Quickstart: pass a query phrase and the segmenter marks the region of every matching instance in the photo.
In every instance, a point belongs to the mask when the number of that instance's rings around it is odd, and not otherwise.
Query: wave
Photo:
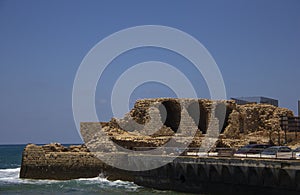
[[[95,185],[100,188],[105,189],[105,188],[120,189],[125,189],[131,191],[135,191],[139,188],[142,188],[132,182],[118,180],[114,181],[111,181],[104,177],[100,175],[98,177],[92,178],[84,178],[69,180],[63,180],[65,181],[57,180],[51,180],[29,179],[23,179],[19,178],[20,168],[21,167],[18,168],[0,169],[0,186],[4,184],[8,185],[11,184],[28,184],[41,185],[56,184],[60,186],[73,185],[71,184],[82,185]]]
[[[44,184],[53,182],[57,182],[59,181],[51,180],[39,180],[27,179],[23,179],[19,178],[20,168],[20,167],[18,168],[12,168],[4,169],[0,169],[0,182],[3,183],[22,184],[20,183],[28,184],[32,183],[33,184],[37,184],[39,183]]]
[[[172,191],[164,191],[156,190],[139,186],[131,182],[119,180],[111,181],[101,175],[97,177],[91,178],[82,178],[70,180],[49,180],[27,179],[23,179],[19,178],[20,168],[0,169],[0,194],[3,192],[11,192],[13,193],[18,192],[26,194],[49,194],[50,191],[52,195],[53,194],[75,194],[79,195],[90,194],[105,194],[109,195],[122,194],[140,194],[144,195],[151,194],[163,194],[168,195],[179,194]]]
[[[9,168],[7,169],[0,169],[0,181],[11,181],[19,178],[19,176],[20,168]]]

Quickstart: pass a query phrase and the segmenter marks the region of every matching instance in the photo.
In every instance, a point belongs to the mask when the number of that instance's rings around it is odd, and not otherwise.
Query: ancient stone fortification
[[[113,119],[108,122],[81,122],[81,132],[86,146],[78,146],[64,147],[58,144],[52,144],[44,146],[38,146],[30,144],[24,148],[20,177],[24,178],[45,179],[71,179],[87,177],[95,177],[102,174],[110,179],[119,179],[132,181],[138,184],[160,189],[165,189],[192,192],[210,192],[216,190],[236,192],[239,187],[244,192],[245,190],[260,189],[277,192],[281,191],[298,193],[300,189],[299,160],[281,160],[247,159],[235,157],[197,157],[179,156],[172,162],[174,154],[162,153],[158,155],[144,155],[142,163],[136,160],[141,158],[141,154],[126,154],[120,152],[113,143],[130,150],[145,150],[149,147],[156,147],[169,143],[171,138],[175,138],[172,143],[176,147],[183,145],[189,140],[189,147],[201,147],[205,149],[214,150],[215,147],[227,147],[236,148],[250,142],[265,143],[272,142],[276,144],[282,144],[278,138],[284,133],[280,127],[280,117],[294,115],[290,110],[269,105],[258,104],[238,105],[233,101],[224,100],[216,101],[204,99],[185,99],[161,98],[157,99],[146,99],[137,101],[133,109],[122,119]],[[109,166],[97,158],[95,153],[89,151],[98,151],[116,163],[128,163],[128,167],[134,167],[138,170],[143,166],[147,166],[147,162],[155,163],[168,162],[165,166],[148,171],[126,171]]]
[[[147,99],[139,100],[135,103],[134,108],[121,119],[113,118],[110,122],[104,123],[81,123],[81,133],[85,142],[89,148],[95,148],[98,142],[107,142],[102,150],[113,150],[111,145],[106,140],[100,140],[104,136],[97,136],[97,132],[101,129],[116,143],[124,148],[133,149],[137,147],[155,147],[160,146],[168,142],[171,136],[180,137],[176,142],[185,142],[188,137],[193,137],[193,141],[190,143],[190,147],[211,146],[214,142],[216,147],[230,147],[237,148],[250,142],[263,143],[283,144],[283,139],[278,140],[279,136],[283,137],[283,132],[280,126],[280,116],[293,116],[293,112],[287,109],[265,104],[254,104],[238,105],[232,100],[222,100],[214,101],[206,99],[186,99],[164,98],[159,98],[155,99]],[[203,137],[207,137],[203,144]]]

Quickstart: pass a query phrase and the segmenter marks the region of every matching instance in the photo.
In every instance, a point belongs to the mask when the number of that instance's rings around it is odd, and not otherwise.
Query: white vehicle
[[[293,152],[293,156],[297,159],[300,159],[300,147],[296,148]]]
[[[274,146],[266,149],[261,153],[261,157],[266,158],[273,158],[288,159],[293,158],[293,153],[292,149],[286,146]]]

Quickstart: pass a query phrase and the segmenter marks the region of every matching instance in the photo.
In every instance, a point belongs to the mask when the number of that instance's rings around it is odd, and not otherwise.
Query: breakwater
[[[139,185],[159,189],[180,191],[196,193],[211,192],[221,193],[225,190],[228,192],[239,192],[247,190],[249,192],[267,192],[280,193],[287,192],[296,194],[300,192],[300,161],[296,160],[262,159],[218,157],[206,157],[202,158],[196,157],[180,156],[170,162],[170,156],[165,155],[144,156],[142,164],[136,156],[117,154],[107,154],[113,160],[118,160],[118,158],[126,158],[126,162],[131,166],[136,166],[137,170],[144,168],[140,166],[147,166],[147,162],[156,163],[163,161],[168,162],[166,165],[159,168],[147,171],[131,171],[121,170],[107,165],[97,158],[83,146],[75,146],[68,148],[58,145],[38,146],[31,144],[26,146],[23,153],[22,162],[20,173],[20,178],[41,179],[56,179],[60,180],[95,177],[100,174],[112,180],[121,179],[121,180],[132,181]]]

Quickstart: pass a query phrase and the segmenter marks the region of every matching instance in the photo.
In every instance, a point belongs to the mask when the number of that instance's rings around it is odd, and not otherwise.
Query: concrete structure
[[[257,97],[240,97],[232,98],[230,99],[235,100],[236,103],[240,105],[243,105],[249,103],[253,103],[268,104],[276,106],[278,106],[278,100],[270,98],[265,97],[261,97],[259,96]]]
[[[24,149],[20,176],[21,178],[42,179],[68,179],[96,177],[100,174],[112,180],[118,180],[116,179],[131,181],[139,185],[158,189],[179,191],[197,193],[221,193],[225,192],[230,193],[247,193],[251,194],[261,192],[268,194],[272,193],[299,194],[300,190],[300,160],[257,159],[245,158],[212,157],[200,158],[196,157],[180,156],[173,161],[170,161],[171,156],[165,155],[153,155],[143,156],[144,161],[141,162],[140,159],[133,155],[123,156],[117,153],[108,155],[113,160],[117,160],[121,157],[127,159],[127,164],[141,170],[141,166],[147,166],[147,162],[156,163],[164,161],[169,163],[159,168],[146,171],[127,171],[108,166],[95,157],[89,152],[80,149],[80,146],[72,150],[51,145],[45,146],[38,146],[31,144]]]
[[[150,172],[140,172],[135,178],[135,183],[142,185],[159,189],[168,189],[187,192],[198,193],[206,193],[229,194],[254,194],[258,193],[269,194],[273,193],[274,194],[299,194],[300,190],[300,161],[290,161],[286,160],[280,161],[269,160],[251,159],[209,158],[183,158],[177,158],[174,162],[170,163],[165,166]]]

